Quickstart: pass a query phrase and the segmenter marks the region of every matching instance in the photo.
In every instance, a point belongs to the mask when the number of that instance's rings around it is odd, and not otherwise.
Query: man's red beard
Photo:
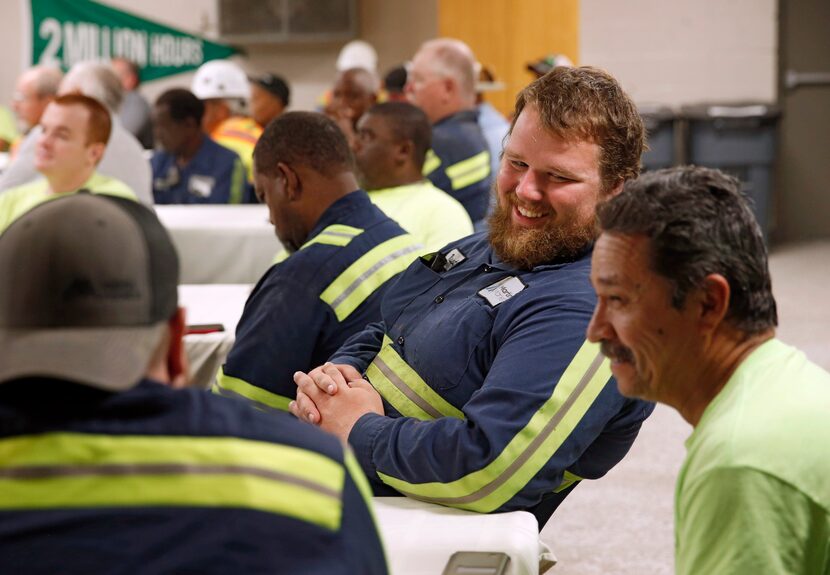
[[[511,213],[516,202],[515,193],[501,198],[488,220],[489,228],[489,240],[499,258],[503,261],[519,269],[529,270],[541,264],[564,260],[574,260],[597,238],[594,216],[587,222],[570,221],[562,223],[551,220],[546,222],[544,226],[533,228],[527,228],[519,226],[513,222]]]

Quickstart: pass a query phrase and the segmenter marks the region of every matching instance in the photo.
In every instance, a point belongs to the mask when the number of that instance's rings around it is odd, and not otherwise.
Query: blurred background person
[[[383,79],[383,86],[385,93],[386,101],[408,101],[405,91],[405,87],[407,79],[407,73],[405,65],[399,65],[388,70]]]
[[[290,88],[286,80],[275,74],[268,73],[260,76],[250,78],[251,94],[251,115],[254,121],[263,129],[274,119],[283,113],[290,103]]]
[[[501,113],[485,100],[485,93],[490,92],[504,90],[504,85],[496,80],[492,72],[485,66],[480,66],[476,87],[476,107],[478,114],[478,123],[486,141],[490,153],[491,171],[494,177],[498,172],[504,141],[509,131],[509,123]]]
[[[48,105],[41,118],[35,153],[34,166],[40,176],[32,181],[10,189],[0,196],[0,234],[14,221],[37,205],[54,198],[82,190],[90,193],[116,195],[135,200],[136,196],[123,182],[97,173],[96,168],[103,156],[111,130],[111,117],[109,112],[98,100],[78,94],[69,94],[58,97]]]
[[[110,62],[120,80],[125,94],[119,110],[119,118],[124,127],[137,138],[145,149],[153,149],[153,134],[150,105],[138,90],[140,82],[140,69],[136,63],[124,58],[115,58]]]
[[[191,92],[204,103],[205,108],[202,123],[203,130],[217,143],[237,153],[245,166],[247,182],[246,199],[253,202],[253,152],[255,144],[262,132],[262,128],[251,118],[246,115],[247,106],[251,96],[251,88],[247,77],[241,68],[233,62],[226,60],[214,60],[204,64],[198,68],[191,85]]]
[[[441,38],[425,42],[415,55],[408,73],[406,91],[410,101],[422,109],[432,124],[432,152],[427,158],[424,170],[426,176],[438,187],[457,199],[465,208],[474,224],[482,225],[488,210],[492,177],[487,143],[478,124],[475,106],[475,58],[469,47],[458,39]]]
[[[151,160],[153,172],[153,191],[155,203],[163,204],[226,203],[238,204],[242,202],[245,188],[245,171],[240,158],[235,152],[218,144],[202,131],[204,104],[189,91],[184,89],[173,89],[165,92],[156,100],[153,110],[153,122],[157,141],[161,148],[155,152]]]
[[[459,202],[433,185],[423,174],[423,166],[431,140],[431,127],[423,111],[411,104],[403,102],[386,102],[372,107],[360,118],[353,150],[361,186],[368,191],[371,200],[417,239],[424,247],[423,254],[435,252],[449,243],[472,233],[473,227],[467,212]]]
[[[17,79],[12,99],[12,108],[17,119],[17,127],[20,132],[19,138],[25,137],[31,129],[38,125],[41,116],[46,107],[56,96],[63,74],[61,70],[54,66],[39,65],[26,70]],[[12,153],[15,153],[22,140],[18,139],[13,143]]]
[[[335,80],[331,94],[331,99],[325,113],[335,120],[343,131],[351,145],[354,141],[354,133],[358,120],[371,106],[377,102],[380,85],[375,73],[365,69],[355,67],[339,72]]]
[[[117,76],[108,63],[85,61],[74,65],[63,78],[58,89],[58,94],[62,95],[78,93],[94,98],[104,105],[112,115],[112,128],[98,170],[101,174],[122,181],[131,189],[143,204],[152,205],[151,171],[149,161],[145,158],[143,148],[133,135],[123,127],[114,112],[120,106],[123,96],[123,89]],[[38,178],[38,172],[35,165],[36,144],[41,133],[41,128],[33,128],[21,143],[16,156],[0,177],[0,195],[6,190]]]

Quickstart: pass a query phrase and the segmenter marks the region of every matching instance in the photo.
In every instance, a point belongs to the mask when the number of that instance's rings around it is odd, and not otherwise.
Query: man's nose
[[[527,201],[536,202],[542,199],[543,195],[536,176],[532,170],[528,169],[520,176],[518,184],[516,187],[516,193],[518,197]]]
[[[614,334],[613,330],[607,319],[605,311],[605,306],[600,300],[596,305],[590,321],[586,331],[586,337],[590,342],[597,343],[603,340],[608,340],[613,338]]]

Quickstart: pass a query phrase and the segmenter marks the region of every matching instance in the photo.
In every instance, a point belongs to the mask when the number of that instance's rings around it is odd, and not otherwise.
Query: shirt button
[[[397,344],[402,345],[403,345],[405,340],[404,336],[399,336],[396,341],[397,341]]]
[[[444,296],[440,295],[439,295],[434,298],[434,302],[437,304],[439,304],[443,302],[444,300]]]
[[[492,270],[491,266],[485,264],[483,268],[484,273],[485,272],[489,272]]]

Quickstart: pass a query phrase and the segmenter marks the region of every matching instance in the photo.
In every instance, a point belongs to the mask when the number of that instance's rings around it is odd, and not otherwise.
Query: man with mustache
[[[695,428],[686,443],[687,455],[678,479],[675,503],[676,573],[684,574],[830,573],[830,492],[827,479],[830,474],[830,375],[797,350],[774,338],[777,315],[762,233],[736,179],[708,168],[684,167],[650,173],[626,185],[624,192],[599,208],[600,237],[594,252],[592,278],[599,300],[587,333],[590,341],[601,342],[622,395],[667,403]]]
[[[382,321],[351,337],[324,366],[294,376],[300,390],[291,412],[348,440],[378,493],[405,494],[422,500],[483,512],[525,509],[534,512],[541,527],[579,480],[600,478],[626,454],[653,405],[620,396],[597,346],[583,340],[595,299],[589,280],[596,203],[619,192],[625,180],[637,176],[645,131],[634,105],[613,78],[594,68],[561,68],[532,83],[518,95],[515,117],[497,181],[498,208],[490,220],[490,232],[467,237],[413,263],[386,293],[381,306]]]

